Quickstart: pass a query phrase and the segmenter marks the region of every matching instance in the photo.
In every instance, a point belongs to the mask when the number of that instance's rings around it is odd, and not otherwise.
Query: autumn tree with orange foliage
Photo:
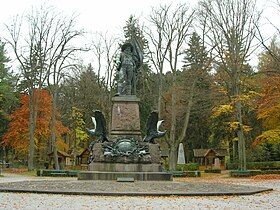
[[[280,62],[279,64],[280,58],[280,48],[274,39],[269,47],[269,51],[264,52],[260,57],[259,68],[260,68],[260,72],[262,76],[261,81],[261,88],[262,96],[259,102],[258,111],[258,117],[262,122],[264,130],[262,134],[257,137],[253,144],[255,146],[264,142],[274,144],[280,144]],[[276,55],[278,59],[274,59]],[[270,53],[273,52],[273,55]]]
[[[22,94],[20,98],[21,106],[17,109],[10,115],[11,121],[9,125],[8,129],[3,138],[4,144],[13,148],[17,156],[22,157],[25,159],[27,158],[29,149],[29,111],[29,102],[30,98],[27,94]],[[45,162],[47,153],[51,151],[50,134],[51,107],[51,97],[47,90],[36,90],[35,93],[39,100],[38,103],[38,113],[36,121],[35,140],[35,150],[37,154],[37,157],[35,161],[37,163],[41,161]],[[66,150],[67,146],[62,139],[62,135],[68,131],[68,128],[62,125],[61,121],[57,120],[56,123],[56,132],[59,137],[58,146],[60,150]],[[57,118],[59,115],[57,112]]]

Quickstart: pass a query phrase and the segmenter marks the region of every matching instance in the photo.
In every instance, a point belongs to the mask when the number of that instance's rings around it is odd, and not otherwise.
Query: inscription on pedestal
[[[141,139],[140,124],[139,106],[139,102],[140,100],[135,96],[118,96],[120,97],[115,97],[112,99],[113,103],[112,112],[111,131],[110,135],[114,138],[120,138],[127,137],[125,138],[133,137],[139,140]]]

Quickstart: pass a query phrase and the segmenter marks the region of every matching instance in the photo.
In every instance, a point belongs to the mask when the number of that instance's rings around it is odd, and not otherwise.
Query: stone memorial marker
[[[219,158],[215,158],[214,163],[214,168],[220,169],[221,163],[220,164],[220,159]]]
[[[180,143],[179,146],[178,155],[178,159],[177,164],[185,164],[185,159],[184,148],[182,143]]]

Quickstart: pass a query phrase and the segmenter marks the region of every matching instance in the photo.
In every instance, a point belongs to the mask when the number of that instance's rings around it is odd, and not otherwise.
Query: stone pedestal
[[[139,164],[133,163],[128,164],[124,163],[111,163],[97,162],[93,162],[87,167],[89,167],[89,171],[94,171],[113,172],[162,172],[162,168],[161,164],[155,163],[148,164],[144,164],[138,163]]]
[[[141,141],[142,139],[140,129],[140,122],[139,105],[140,99],[133,95],[126,95],[112,98],[113,105],[112,108],[112,115],[109,141],[103,142],[97,142],[92,146],[91,155],[92,161],[88,167],[88,171],[83,171],[78,174],[78,180],[116,180],[120,178],[132,178],[135,180],[141,180],[145,181],[150,180],[164,180],[168,181],[172,180],[172,174],[163,171],[161,163],[161,154],[159,145]]]
[[[119,138],[133,138],[139,141],[141,141],[140,123],[139,106],[140,99],[133,95],[125,95],[127,96],[123,96],[113,97],[112,100],[113,104],[112,111],[111,130],[110,134],[111,140]]]
[[[173,177],[172,174],[165,172],[114,172],[94,171],[83,171],[78,174],[78,180],[117,180],[120,178],[133,178],[134,180],[145,181],[172,181]]]

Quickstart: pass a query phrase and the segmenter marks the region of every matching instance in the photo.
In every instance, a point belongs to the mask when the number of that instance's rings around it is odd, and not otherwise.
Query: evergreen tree
[[[17,104],[17,97],[15,91],[14,93],[15,78],[9,71],[7,64],[9,61],[8,57],[6,56],[5,45],[0,39],[0,159],[6,159],[6,150],[1,146],[2,144],[2,137],[6,131],[8,127],[9,119],[8,114],[10,114]]]
[[[189,107],[190,113],[190,117],[189,124],[187,128],[187,139],[186,143],[189,150],[200,148],[206,148],[208,143],[208,139],[210,135],[210,125],[209,118],[211,114],[212,100],[212,93],[213,89],[212,85],[213,81],[212,77],[209,73],[211,62],[205,47],[201,39],[198,34],[194,32],[191,37],[188,46],[188,48],[185,52],[185,56],[183,60],[184,66],[184,84],[187,88],[186,93],[187,102],[191,104],[191,107]],[[188,157],[191,159],[191,152]]]
[[[202,42],[201,38],[199,36],[196,32],[193,32],[188,45],[189,47],[185,52],[185,56],[183,60],[184,65],[182,66],[185,68],[187,68],[193,71],[199,71],[197,70],[207,69],[206,67],[208,66],[209,60],[208,54],[205,47]]]
[[[12,74],[7,66],[8,61],[9,63],[9,58],[6,56],[5,45],[0,39],[0,110],[5,113],[10,113],[11,111],[15,106],[16,96],[14,87],[16,82],[16,78]]]
[[[140,27],[138,19],[131,15],[127,21],[126,20],[126,24],[123,29],[124,31],[125,42],[126,41],[132,41],[136,40],[139,44],[142,51],[143,52],[145,52],[145,49],[147,49],[148,42],[144,35],[142,30]]]
[[[110,118],[111,109],[110,102],[110,93],[107,88],[104,80],[99,81],[97,76],[90,65],[86,67],[81,66],[78,74],[72,77],[67,77],[61,85],[60,90],[60,94],[59,103],[61,108],[62,114],[63,123],[69,127],[71,127],[71,121],[70,121],[72,113],[72,107],[76,107],[82,113],[83,119],[85,123],[85,127],[91,128],[93,126],[91,118],[94,114],[94,110],[102,110],[108,123]]]

